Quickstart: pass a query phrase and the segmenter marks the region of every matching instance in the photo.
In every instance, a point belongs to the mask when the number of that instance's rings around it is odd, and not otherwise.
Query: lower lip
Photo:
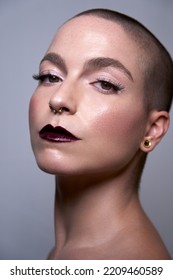
[[[63,135],[60,135],[52,133],[43,133],[39,135],[41,136],[40,137],[45,140],[52,142],[61,143],[69,143],[78,141],[79,139]]]

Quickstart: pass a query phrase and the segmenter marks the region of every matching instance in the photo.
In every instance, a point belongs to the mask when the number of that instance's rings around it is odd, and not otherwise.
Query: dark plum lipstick
[[[53,126],[49,124],[45,126],[40,130],[39,134],[42,139],[53,142],[62,143],[69,142],[73,142],[79,140],[81,140],[75,136],[64,128],[60,126],[53,127]]]

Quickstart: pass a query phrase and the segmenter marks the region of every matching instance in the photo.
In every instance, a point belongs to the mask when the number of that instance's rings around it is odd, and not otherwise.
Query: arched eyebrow
[[[118,69],[124,73],[131,81],[134,81],[133,77],[130,71],[118,60],[108,57],[95,57],[97,58],[92,58],[85,62],[83,71],[86,72],[92,69],[93,70],[98,70],[103,68],[112,67]],[[51,52],[46,54],[41,61],[40,64],[44,61],[49,61],[56,66],[60,68],[63,72],[67,73],[67,68],[66,64],[64,60],[59,54]]]
[[[59,68],[64,72],[67,73],[67,68],[66,64],[64,60],[59,54],[51,52],[52,53],[47,53],[43,58],[40,63],[40,66],[43,61],[48,61],[50,62]]]
[[[104,68],[111,67],[118,69],[124,73],[131,81],[134,81],[133,77],[130,71],[118,60],[112,58],[106,57],[95,57],[97,58],[93,58],[87,61],[84,66],[85,71],[86,71],[93,68],[94,69],[100,69]]]

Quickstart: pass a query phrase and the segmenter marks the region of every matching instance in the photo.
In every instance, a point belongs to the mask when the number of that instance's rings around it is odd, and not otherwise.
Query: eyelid
[[[55,76],[62,80],[63,82],[64,78],[63,76],[59,71],[52,69],[42,70],[40,69],[38,74],[34,74],[32,77],[36,80],[38,80],[38,81],[42,79],[40,78],[51,76]]]
[[[41,73],[37,75],[33,75],[33,78],[39,82],[39,85],[49,86],[56,85],[60,85],[63,81],[63,80],[60,76],[60,75],[48,73],[44,73],[44,74],[42,73],[41,75]],[[52,79],[54,80],[51,80]]]
[[[95,86],[98,90],[104,93],[104,92],[107,93],[116,92],[118,95],[118,93],[123,91],[125,90],[125,86],[121,84],[121,82],[114,80],[116,79],[111,79],[110,77],[100,76],[99,77],[94,79],[94,81],[89,84],[91,84]],[[102,89],[96,86],[97,83],[101,83],[102,82],[106,82],[111,85],[112,85],[112,89],[110,90]]]
[[[116,86],[118,85],[122,87],[123,88],[125,87],[118,81],[109,77],[102,76],[98,76],[100,77],[96,78],[96,81],[104,81]]]
[[[41,70],[43,71],[40,70],[38,75],[40,76],[47,75],[53,75],[57,76],[63,80],[64,79],[63,75],[58,71],[54,70],[49,69],[51,70]]]
[[[120,85],[123,88],[125,88],[126,83],[125,83],[124,79],[120,78],[118,74],[118,77],[115,73],[114,76],[112,73],[105,71],[102,72],[98,71],[100,72],[95,72],[90,75],[90,79],[94,81],[103,81],[108,82],[116,86],[116,85]]]

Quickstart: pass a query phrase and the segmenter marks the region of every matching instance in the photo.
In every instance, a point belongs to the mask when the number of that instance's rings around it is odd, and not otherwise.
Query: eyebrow
[[[91,59],[90,60],[86,62],[84,67],[87,72],[88,67],[89,68],[93,68],[91,67],[98,69],[110,67],[117,68],[119,69],[126,74],[127,77],[132,81],[134,81],[131,73],[120,61],[112,58],[106,57],[99,57]]]
[[[117,68],[121,70],[131,81],[134,81],[131,72],[118,60],[108,57],[95,57],[97,58],[92,58],[85,62],[84,67],[84,71],[88,71],[92,68],[95,69],[100,69],[110,67]],[[60,68],[63,72],[67,73],[67,68],[66,64],[64,60],[59,54],[51,52],[46,54],[41,61],[40,64],[44,61],[49,61],[56,66]]]
[[[64,60],[59,54],[53,53],[47,53],[43,58],[40,63],[40,66],[43,61],[48,61],[50,62],[61,69],[63,72],[67,73],[67,68],[66,64]]]

